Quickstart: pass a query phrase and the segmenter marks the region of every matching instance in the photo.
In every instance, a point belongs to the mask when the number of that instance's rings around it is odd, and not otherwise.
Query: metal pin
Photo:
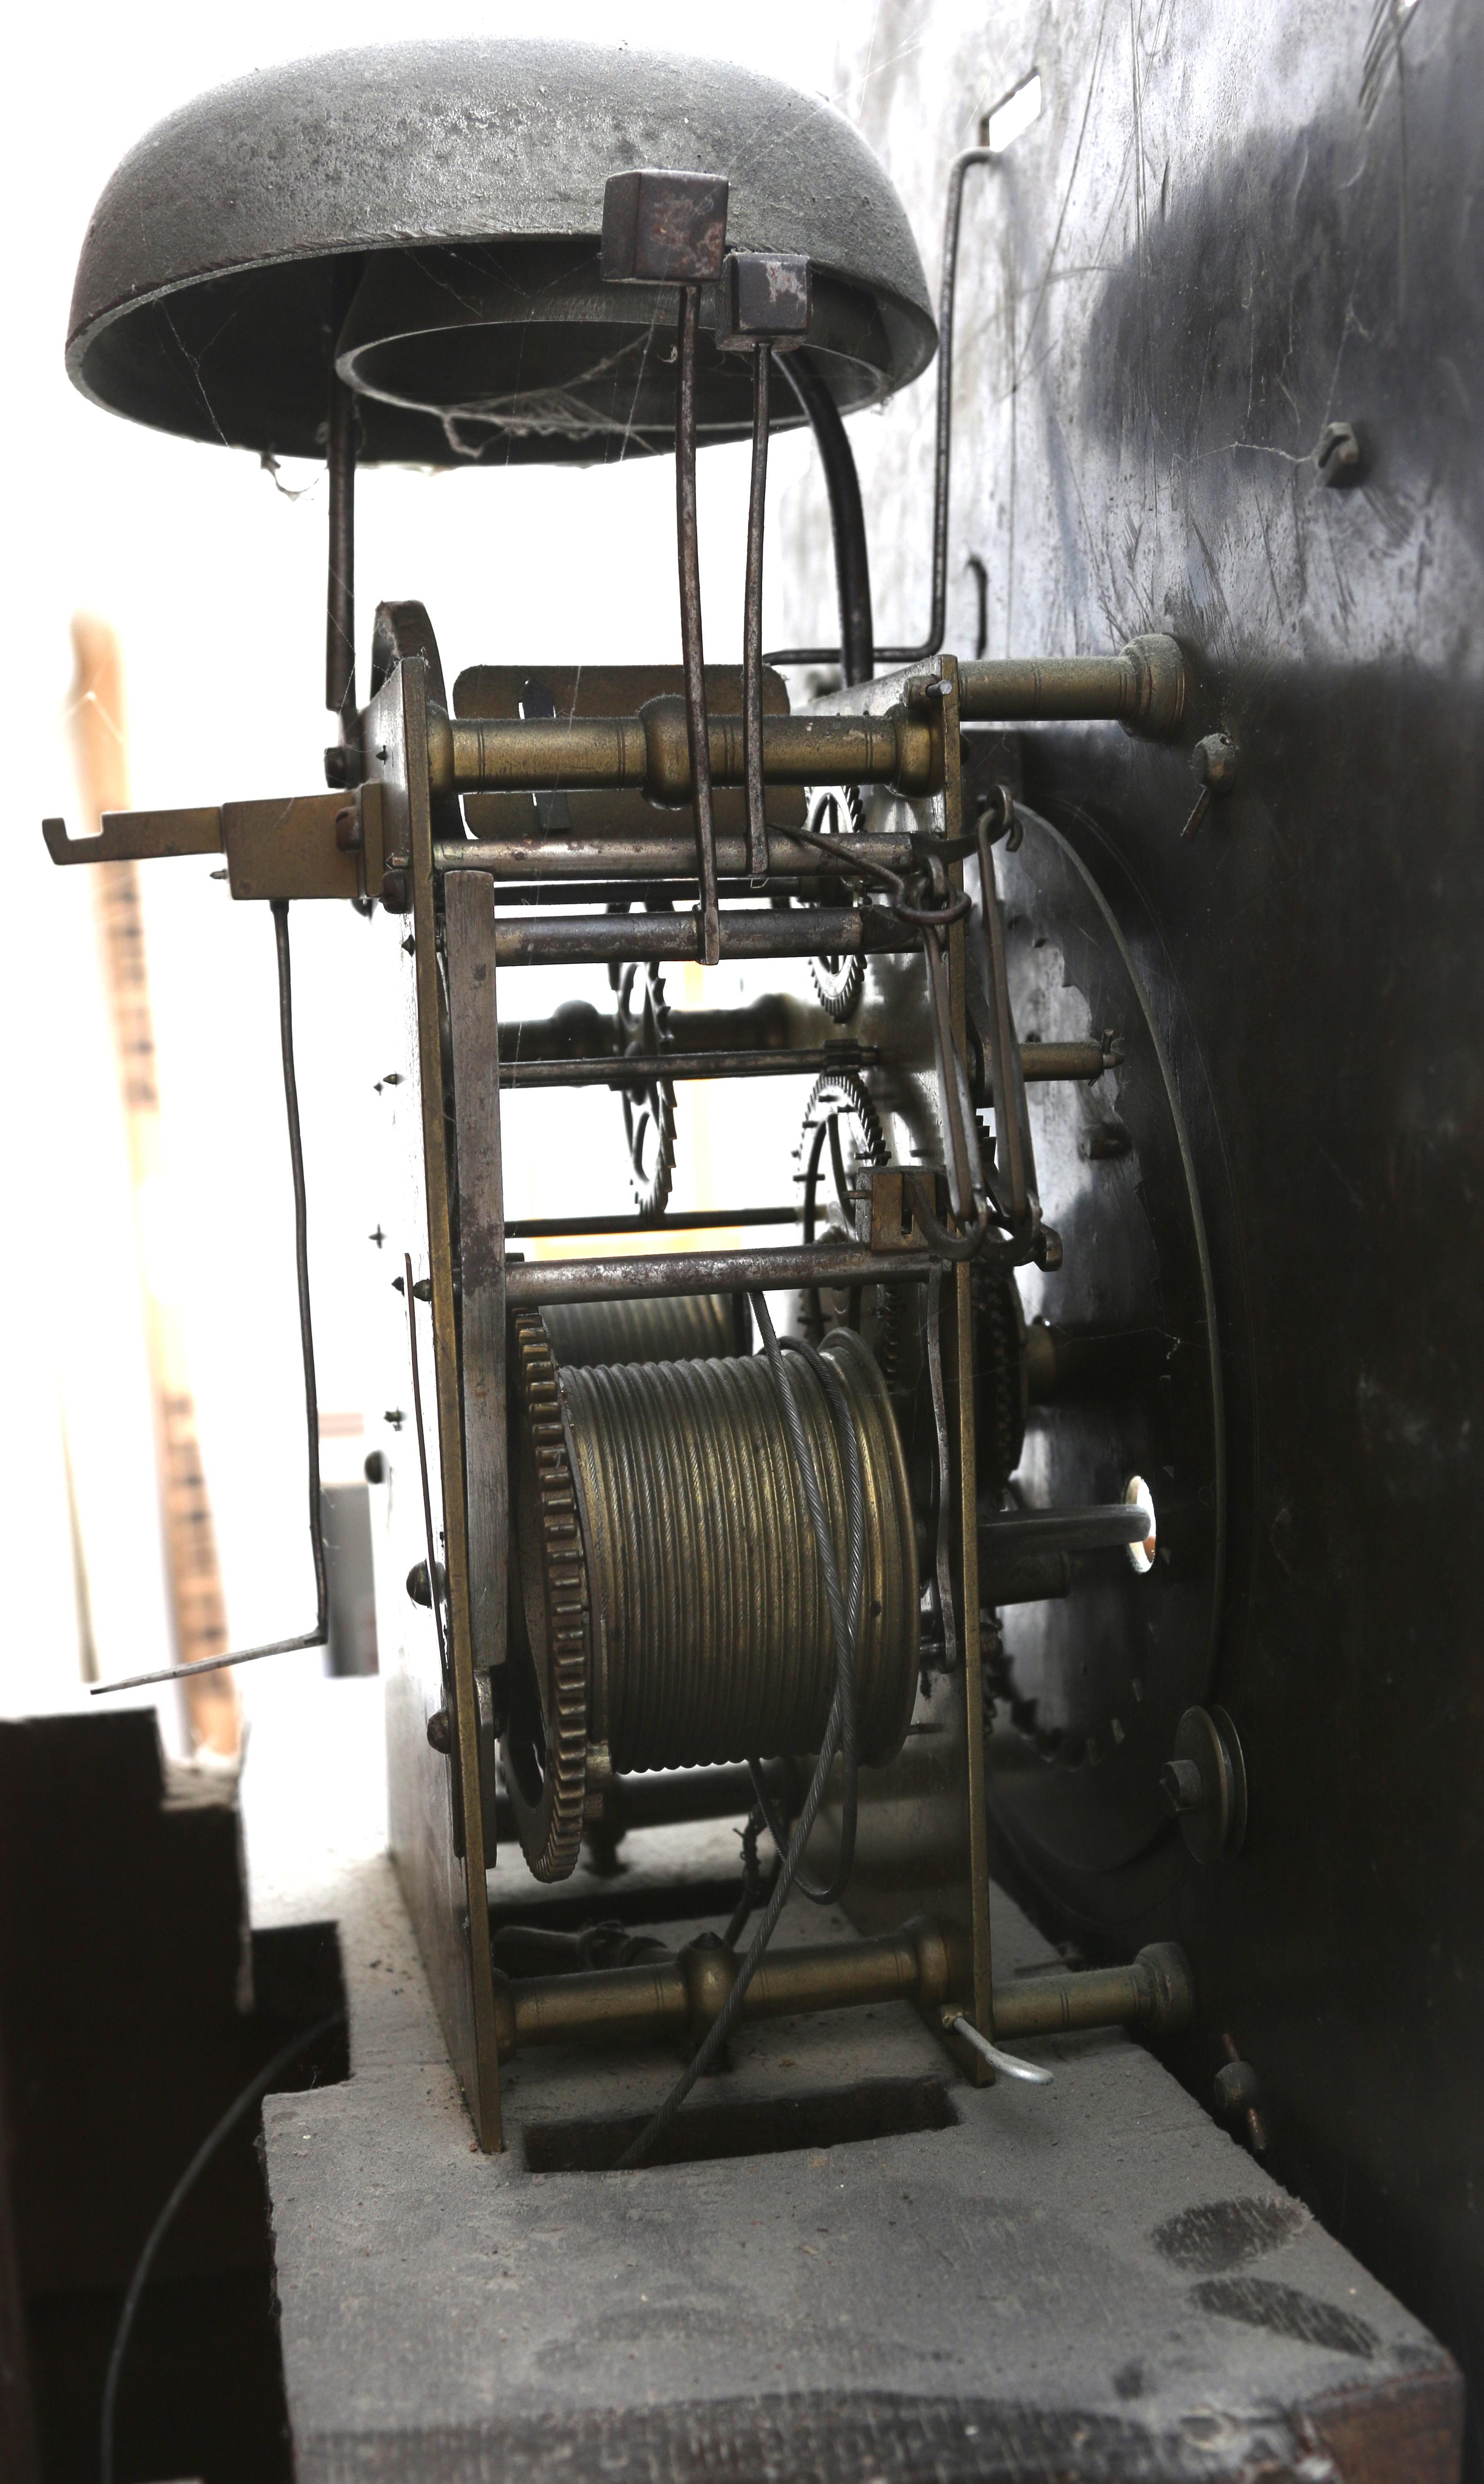
[[[676,438],[678,550],[685,694],[700,886],[700,955],[708,967],[720,962],[720,935],[709,735],[705,688],[696,491],[696,370],[700,295],[699,284],[684,284],[680,289]]]
[[[1218,732],[1199,740],[1191,752],[1191,769],[1201,788],[1192,811],[1181,831],[1181,841],[1190,841],[1195,837],[1213,801],[1230,792],[1236,780],[1238,762],[1237,747],[1228,735]]]
[[[1207,784],[1199,794],[1195,804],[1180,832],[1180,841],[1187,842],[1194,839],[1211,805],[1213,797],[1212,788]]]
[[[755,884],[766,878],[769,867],[763,763],[763,667],[762,645],[763,567],[769,414],[770,347],[764,342],[754,354],[754,420],[744,593],[743,636],[743,729],[746,792],[748,871]]]
[[[958,2036],[1001,2073],[1023,2083],[1040,2085],[1053,2083],[1053,2073],[1000,2049],[979,2031],[966,2016],[945,2010],[943,2019],[945,2030]]]

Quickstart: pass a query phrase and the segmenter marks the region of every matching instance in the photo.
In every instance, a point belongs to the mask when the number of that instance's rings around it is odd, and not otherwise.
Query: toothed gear
[[[811,960],[811,975],[820,1004],[832,1020],[843,1025],[851,1017],[861,999],[866,973],[862,957],[826,956]],[[848,820],[850,832],[858,832],[863,824],[864,805],[859,787],[854,786],[827,789],[810,796],[806,824],[815,834],[841,834]]]
[[[658,1077],[646,1087],[623,1091],[623,1111],[630,1159],[632,1189],[641,1223],[656,1221],[663,1214],[671,1194],[676,1151],[676,1110],[673,1084]],[[624,1056],[661,1055],[668,1037],[668,1013],[661,968],[653,960],[645,967],[631,963],[625,970],[619,990],[618,1016],[624,1035]],[[653,1130],[655,1150],[653,1165],[645,1166],[645,1134]],[[641,977],[639,1005],[632,1009],[632,996]]]
[[[557,1368],[539,1310],[524,1309],[512,1317],[510,1370],[517,1444],[517,1522],[521,1596],[526,1622],[524,1663],[518,1663],[511,1719],[502,1746],[503,1767],[524,1856],[536,1879],[554,1882],[571,1875],[580,1850],[585,1792],[590,1660],[590,1602],[577,1488],[563,1421]]]
[[[855,1166],[885,1167],[892,1157],[875,1104],[859,1076],[852,1069],[826,1070],[818,1078],[806,1103],[796,1159],[804,1195],[801,1202],[805,1239],[815,1239],[823,1155],[829,1145],[829,1124],[847,1118],[853,1125],[855,1143],[847,1173]],[[909,1287],[883,1285],[875,1288],[877,1308],[873,1344],[877,1362],[889,1388],[894,1384],[900,1360],[903,1325],[909,1312]],[[820,1289],[810,1289],[803,1298],[803,1327],[811,1341],[819,1343],[827,1326]],[[833,1201],[833,1176],[825,1176],[825,1202]],[[850,1325],[858,1326],[858,1310],[851,1316]],[[858,1305],[859,1288],[850,1290]]]
[[[1025,1324],[1019,1293],[1012,1278],[990,1271],[982,1261],[975,1264],[972,1284],[976,1414],[976,1464],[981,1483],[1001,1489],[1018,1466],[1023,1447],[1028,1407]]]
[[[807,1099],[796,1155],[802,1160],[811,1133],[823,1122],[843,1113],[853,1117],[860,1135],[855,1152],[856,1161],[877,1169],[890,1162],[890,1153],[876,1107],[859,1075],[851,1069],[827,1069],[817,1078]]]

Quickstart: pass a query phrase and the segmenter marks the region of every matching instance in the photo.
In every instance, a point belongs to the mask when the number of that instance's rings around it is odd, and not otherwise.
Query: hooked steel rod
[[[506,1297],[509,1308],[712,1292],[770,1291],[811,1286],[834,1287],[876,1282],[892,1284],[926,1281],[933,1262],[921,1251],[875,1253],[862,1244],[792,1248],[506,1263]]]
[[[688,756],[701,896],[700,920],[701,958],[708,966],[718,963],[720,953],[710,745],[704,669],[696,485],[697,411],[696,406],[696,365],[700,313],[700,286],[687,283],[680,289],[676,433],[677,528]]]
[[[538,909],[571,906],[587,910],[668,905],[693,899],[699,886],[692,866],[666,878],[558,880],[549,882],[523,878],[514,881],[496,872],[501,904]],[[803,904],[812,902],[823,884],[818,878],[806,880],[792,871],[769,877],[769,895],[795,898]],[[717,890],[722,902],[745,902],[759,893],[749,878],[720,879]]]
[[[354,393],[332,368],[329,386],[328,436],[329,498],[326,639],[326,706],[337,717],[345,757],[343,782],[354,785],[360,776],[359,725],[355,659],[354,514],[357,446],[357,413]]]
[[[336,346],[364,267],[360,257],[340,259],[335,267],[331,286],[327,420],[328,515],[326,627],[326,705],[339,722],[339,749],[326,754],[327,782],[349,788],[360,781],[364,769],[355,661],[355,493],[359,420],[355,394],[335,366]]]
[[[931,616],[927,635],[920,644],[879,649],[877,658],[885,664],[922,662],[941,648],[945,633],[949,488],[952,437],[952,395],[957,279],[964,176],[971,167],[994,162],[997,154],[985,145],[962,151],[950,166],[945,215],[938,318],[938,355],[931,556]],[[817,647],[789,649],[773,653],[769,661],[781,665],[841,662],[841,649]]]
[[[878,1058],[875,1047],[830,1045],[797,1051],[772,1049],[725,1052],[661,1052],[585,1060],[500,1060],[499,1085],[510,1089],[651,1086],[660,1075],[667,1082],[688,1082],[755,1077],[819,1075],[828,1069],[869,1066]]]
[[[501,1025],[500,1083],[508,1087],[647,1084],[660,1069],[667,1079],[817,1074],[826,1069],[874,1067],[880,1060],[879,1046],[832,1036],[823,1046],[801,1046],[771,1039],[771,1029],[759,1012],[741,1010],[732,1012],[673,1012],[668,1032],[671,1042],[657,1053],[630,1054],[618,1022],[593,1013],[591,1021],[508,1020]],[[1094,1081],[1118,1062],[1098,1041],[1028,1044],[1019,1055],[1025,1084]],[[975,1093],[981,1105],[993,1102],[993,1083],[985,1068]]]
[[[796,1202],[779,1206],[679,1211],[641,1224],[634,1215],[558,1217],[537,1217],[508,1222],[505,1228],[507,1239],[553,1238],[716,1230],[798,1223],[800,1211]]]
[[[767,878],[769,856],[764,809],[765,796],[762,740],[763,697],[762,607],[769,408],[770,348],[766,342],[754,350],[754,416],[743,613],[743,716],[747,816],[747,854],[749,875],[757,882]]]
[[[496,955],[499,965],[624,962],[651,958],[693,958],[694,928],[686,918],[673,915],[557,915],[497,919]],[[725,958],[831,956],[914,950],[919,944],[920,933],[879,908],[820,908],[779,913],[766,908],[727,909],[719,917],[719,955]]]
[[[502,881],[680,879],[696,884],[695,846],[689,836],[658,834],[642,838],[498,838],[465,844],[442,843],[434,849],[435,867],[441,872],[478,869]],[[772,881],[784,877],[813,881],[848,877],[852,870],[887,869],[904,877],[913,869],[910,842],[904,837],[846,834],[837,840],[842,850],[838,865],[791,837],[785,828],[767,831],[765,871]],[[736,882],[738,894],[751,887],[748,849],[741,838],[719,838],[715,846],[719,880]]]
[[[1146,1540],[1153,1524],[1152,1514],[1144,1504],[1120,1501],[1115,1503],[1017,1510],[984,1520],[979,1530],[981,1559],[992,1570],[1000,1560],[1012,1560],[1027,1553],[1054,1552],[1081,1552],[1121,1547]]]

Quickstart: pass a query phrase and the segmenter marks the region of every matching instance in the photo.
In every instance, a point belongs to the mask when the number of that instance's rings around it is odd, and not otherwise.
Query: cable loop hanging
[[[648,2123],[619,2158],[616,2170],[633,2170],[642,2165],[668,2132],[692,2087],[717,2060],[741,2018],[742,2003],[799,1875],[802,1855],[817,1820],[833,1762],[842,1745],[847,1703],[852,1695],[853,1634],[843,1627],[836,1644],[841,1673],[813,1778],[785,1850],[760,1923],[718,2014],[684,2072]],[[839,1580],[828,1536],[817,1477],[797,1416],[784,1370],[779,1344],[763,1293],[752,1296],[753,1310],[783,1407],[795,1410],[790,1431],[800,1459],[800,1475],[820,1535],[821,1561],[827,1579],[833,1574],[832,1613],[839,1596]],[[864,1526],[863,1503],[857,1503],[853,1513],[847,1572],[858,1600]],[[841,1622],[850,1619],[843,1598],[839,1600]],[[761,1802],[765,1790],[754,1775]]]

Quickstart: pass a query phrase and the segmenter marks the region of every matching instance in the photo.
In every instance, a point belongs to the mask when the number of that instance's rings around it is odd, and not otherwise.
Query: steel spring
[[[565,1368],[712,1359],[748,1354],[752,1339],[751,1313],[745,1295],[704,1294],[561,1305],[546,1308],[542,1314],[554,1358]]]
[[[696,1765],[816,1752],[823,1734],[837,1675],[834,1643],[813,1529],[774,1383],[763,1357],[566,1370],[562,1386],[584,1508],[594,1625],[591,1733],[607,1743],[616,1771]],[[912,1516],[904,1461],[886,1390],[870,1352],[852,1332],[836,1332],[823,1348],[838,1364],[860,1446],[866,1503],[866,1549],[857,1654],[860,1760],[880,1766],[900,1749],[914,1702],[918,1668],[918,1591]],[[841,1453],[823,1383],[802,1357],[787,1358],[812,1451],[842,1575],[847,1561],[847,1507]]]

